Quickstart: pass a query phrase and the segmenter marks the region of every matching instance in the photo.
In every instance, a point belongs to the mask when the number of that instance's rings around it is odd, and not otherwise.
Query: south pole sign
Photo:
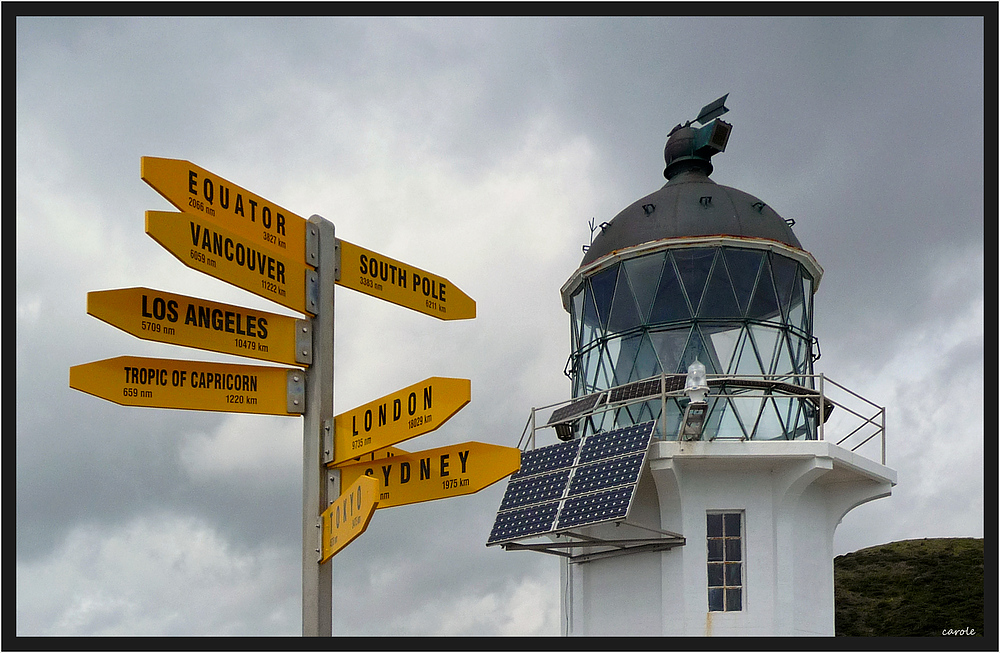
[[[282,367],[121,356],[70,367],[70,387],[123,406],[303,417],[302,628],[303,636],[332,636],[332,568],[330,559],[364,532],[377,508],[473,493],[518,469],[520,450],[474,442],[411,454],[392,445],[439,428],[471,400],[470,380],[433,377],[342,414],[334,416],[334,290],[337,284],[442,320],[474,319],[477,304],[446,278],[338,239],[333,224],[317,214],[305,218],[188,161],[142,156],[139,176],[178,210],[145,213],[145,232],[186,266],[305,315],[293,317],[142,287],[94,291],[87,296],[87,313],[141,339],[286,365]]]
[[[476,318],[476,302],[445,278],[341,240],[341,274],[337,284],[442,320],[459,320]]]

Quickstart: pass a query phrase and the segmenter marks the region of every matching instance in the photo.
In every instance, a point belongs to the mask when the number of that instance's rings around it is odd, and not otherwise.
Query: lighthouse
[[[725,151],[733,126],[719,118],[728,111],[724,96],[669,132],[664,152],[666,184],[600,225],[580,264],[559,291],[570,322],[569,399],[531,411],[522,442],[522,466],[510,479],[487,545],[560,556],[561,632],[569,636],[834,636],[833,537],[845,513],[866,502],[890,495],[897,473],[885,465],[885,410],[815,369],[820,346],[813,332],[813,303],[824,269],[793,234],[793,224],[760,198],[712,180],[712,157]]]

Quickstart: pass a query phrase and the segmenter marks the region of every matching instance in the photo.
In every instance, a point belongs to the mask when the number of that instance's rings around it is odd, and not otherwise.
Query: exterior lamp
[[[678,434],[678,439],[683,441],[700,439],[704,425],[708,407],[705,397],[709,389],[706,378],[706,367],[696,359],[688,368],[684,391],[690,399],[685,411]]]

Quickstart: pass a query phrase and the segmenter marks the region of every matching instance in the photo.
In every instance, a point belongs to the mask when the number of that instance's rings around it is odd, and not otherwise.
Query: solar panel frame
[[[522,453],[522,467],[510,478],[487,544],[502,544],[527,537],[544,535],[575,527],[625,518],[631,505],[653,435],[655,422],[649,422],[587,436],[581,439],[540,448]]]

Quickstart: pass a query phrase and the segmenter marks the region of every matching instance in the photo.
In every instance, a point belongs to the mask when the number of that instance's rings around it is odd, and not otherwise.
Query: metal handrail
[[[835,443],[839,447],[867,427],[873,427],[874,431],[849,450],[855,452],[874,438],[880,435],[881,445],[881,465],[886,463],[885,408],[880,406],[822,374],[798,374],[790,373],[778,375],[746,375],[714,374],[706,375],[710,386],[723,386],[722,391],[709,394],[707,398],[743,399],[769,397],[794,398],[801,401],[808,400],[817,404],[819,418],[816,432],[818,440],[826,440],[826,425],[835,407],[839,409],[838,414],[856,417],[861,423]],[[663,374],[640,381],[617,386],[598,392],[603,394],[592,408],[572,414],[563,420],[539,425],[537,413],[551,409],[559,410],[582,398],[578,397],[538,407],[533,407],[518,444],[519,448],[530,433],[529,443],[532,450],[536,445],[536,433],[539,429],[558,426],[635,404],[659,399],[661,403],[661,419],[664,414],[667,398],[681,398],[686,396],[683,389],[667,390],[667,379],[684,375],[670,375]],[[610,397],[615,390],[653,381],[659,379],[659,392],[612,401]],[[747,387],[748,391],[736,394],[726,391],[725,382],[735,383],[741,380],[752,382],[758,379],[775,385],[761,388],[759,393],[754,393],[755,387]],[[859,411],[866,408],[848,405],[845,400],[837,400],[830,397],[828,392],[834,388],[841,390],[875,410],[869,417]],[[812,380],[817,389],[798,384]],[[666,439],[665,424],[661,428],[661,438]],[[786,394],[774,394],[778,390],[785,390]]]

